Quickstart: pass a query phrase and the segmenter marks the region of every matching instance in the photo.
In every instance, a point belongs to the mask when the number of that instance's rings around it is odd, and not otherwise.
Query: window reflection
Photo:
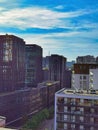
[[[3,61],[6,62],[12,61],[12,42],[10,41],[6,41],[3,45]]]

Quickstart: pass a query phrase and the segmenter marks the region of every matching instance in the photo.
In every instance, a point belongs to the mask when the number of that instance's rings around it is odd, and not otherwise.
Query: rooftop
[[[39,87],[44,86],[51,86],[55,84],[58,84],[60,82],[58,81],[46,81],[38,84]]]
[[[6,120],[6,117],[0,116],[0,121],[5,120]]]
[[[89,98],[92,99],[90,98],[97,99],[98,99],[98,90],[80,90],[70,89],[66,89],[64,88],[59,91],[55,93],[58,95],[59,94],[60,95],[68,97],[78,97],[85,98]]]
[[[2,128],[4,127],[0,128],[0,130],[15,130],[17,129],[6,128]]]

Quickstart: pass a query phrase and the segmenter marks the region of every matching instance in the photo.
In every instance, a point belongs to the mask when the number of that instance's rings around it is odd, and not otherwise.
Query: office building
[[[47,82],[43,82],[39,84],[38,85],[39,90],[40,88],[40,93],[42,101],[42,108],[49,108],[54,105],[54,101],[55,93],[56,92],[59,90],[60,90],[60,82],[58,81],[45,81]]]
[[[98,130],[98,91],[80,91],[76,92],[76,90],[71,90],[63,89],[59,91],[55,94],[55,117],[54,130]]]
[[[94,56],[88,55],[86,56],[79,56],[76,58],[76,62],[79,64],[96,64],[96,60]]]
[[[64,75],[66,67],[66,58],[62,56],[57,55],[53,54],[55,55],[51,55],[49,61],[49,76],[50,80],[55,81],[60,81],[60,87],[62,88],[63,87],[65,82]]]
[[[39,46],[34,44],[30,45],[31,44],[27,45],[26,45],[25,49],[26,61],[26,74],[25,78],[26,86],[31,87],[36,87],[38,83],[42,82],[43,77],[42,66],[42,48]]]
[[[11,92],[4,93],[0,95],[0,114],[2,114],[2,116],[6,117],[6,126],[10,125],[11,123],[12,127],[16,122],[16,125],[18,121],[18,125],[25,122],[26,119],[28,119],[28,116],[32,115],[41,110],[42,109],[41,106],[42,108],[42,103],[40,95],[40,90],[36,88],[26,88],[28,89],[19,90]]]
[[[20,88],[24,87],[25,77],[25,44],[24,40],[20,38],[13,35],[9,35],[8,34],[4,35],[0,35],[0,92],[12,91],[18,89],[22,89]]]

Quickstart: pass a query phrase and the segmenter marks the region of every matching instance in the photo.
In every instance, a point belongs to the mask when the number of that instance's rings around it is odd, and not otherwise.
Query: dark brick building
[[[25,76],[25,60],[24,62],[25,58],[25,44],[24,40],[20,38],[13,35],[9,35],[8,34],[4,35],[0,35],[0,92],[12,91],[18,89],[19,89],[24,86]]]
[[[54,105],[54,101],[55,91],[56,93],[59,89],[60,91],[60,82],[58,81],[45,81],[47,82],[43,82],[39,84],[38,83],[38,88],[40,88],[40,94],[42,101],[41,99],[42,103],[42,108],[47,108],[45,107],[49,108]]]
[[[28,117],[28,116],[33,114],[34,113],[39,112],[37,111],[41,110],[42,104],[41,106],[42,101],[41,103],[40,93],[39,89],[34,88],[30,89],[29,88],[27,89],[19,90],[11,92],[1,94],[0,97],[0,113],[1,115],[6,117],[7,121],[6,119],[7,125],[11,123],[13,123],[19,120],[22,121],[24,120],[24,118]]]

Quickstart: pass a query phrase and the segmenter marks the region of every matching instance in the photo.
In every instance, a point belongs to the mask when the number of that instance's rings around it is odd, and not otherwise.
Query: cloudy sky
[[[50,54],[58,54],[62,55],[66,57],[68,61],[76,59],[77,56],[87,55],[91,55],[98,56],[98,0],[0,0],[0,34],[6,34],[6,33],[15,35],[22,38],[26,41],[26,44],[36,44],[40,45],[43,49],[43,56],[46,56]]]

